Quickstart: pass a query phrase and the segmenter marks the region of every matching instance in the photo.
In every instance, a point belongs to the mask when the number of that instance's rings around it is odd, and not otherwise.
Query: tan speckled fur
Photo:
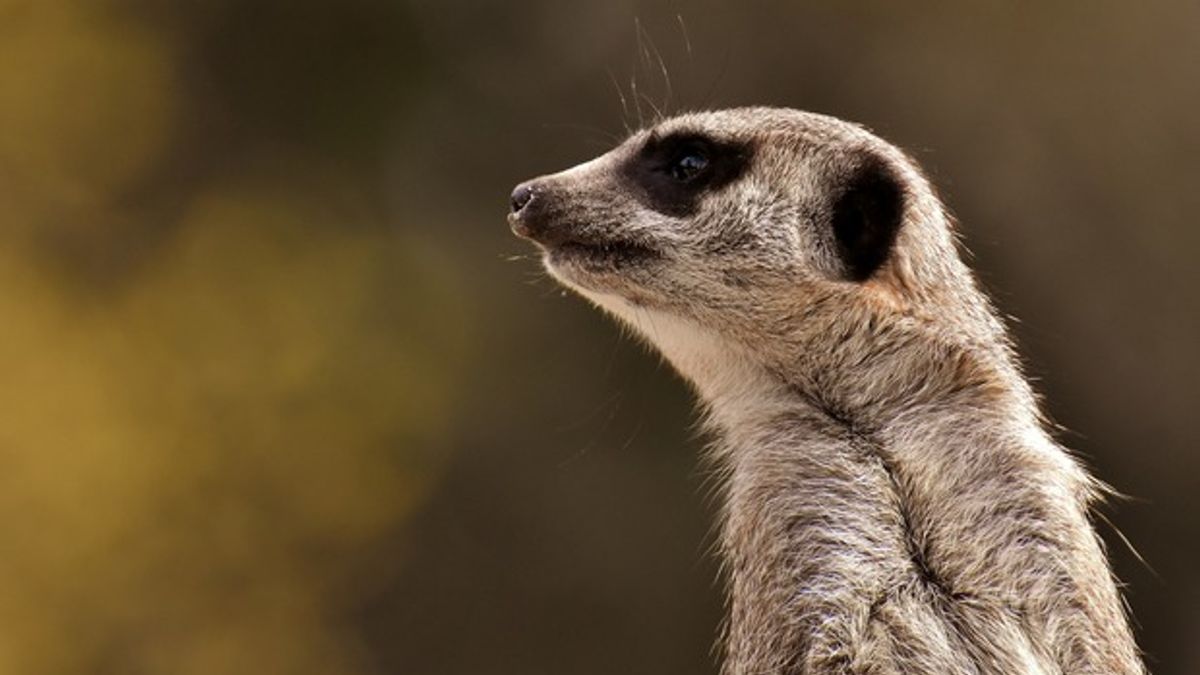
[[[539,181],[538,188],[556,200],[558,217],[596,236],[624,236],[665,252],[649,265],[587,264],[546,254],[550,274],[633,328],[695,386],[715,438],[714,460],[724,476],[722,547],[729,594],[723,672],[729,675],[812,673],[988,673],[1067,674],[1144,672],[1101,542],[1088,519],[1100,487],[1047,432],[1034,396],[1012,353],[1006,331],[958,254],[951,218],[912,159],[859,126],[828,117],[783,109],[754,108],[682,115],[635,134],[610,154]],[[730,184],[703,197],[694,213],[668,216],[648,208],[617,177],[617,168],[651,134],[664,135],[680,129],[754,145],[749,169]],[[865,156],[884,162],[903,187],[902,223],[885,263],[864,282],[840,277],[836,253],[821,230],[836,181]]]

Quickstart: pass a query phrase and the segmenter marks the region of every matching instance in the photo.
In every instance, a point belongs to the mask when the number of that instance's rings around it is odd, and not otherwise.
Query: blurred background
[[[721,612],[708,491],[687,390],[665,367],[584,303],[557,290],[503,220],[515,182],[590,158],[660,111],[762,103],[798,107],[858,120],[909,150],[925,165],[958,217],[982,280],[1006,314],[1064,438],[1106,480],[1131,497],[1104,510],[1147,561],[1139,563],[1112,526],[1100,522],[1155,673],[1200,673],[1200,458],[1196,426],[1200,188],[1200,4],[1136,3],[636,2],[301,0],[0,0],[0,633],[0,673],[47,673],[433,673],[717,673],[712,647]]]

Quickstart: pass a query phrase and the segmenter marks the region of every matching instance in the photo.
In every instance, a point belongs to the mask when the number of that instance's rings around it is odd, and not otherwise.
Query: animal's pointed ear
[[[855,281],[866,281],[889,259],[904,215],[904,190],[896,173],[883,159],[871,154],[866,154],[851,165],[835,187],[830,220],[844,278]]]

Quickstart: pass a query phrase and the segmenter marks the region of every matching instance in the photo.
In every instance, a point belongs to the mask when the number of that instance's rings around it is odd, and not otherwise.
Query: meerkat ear
[[[868,155],[855,165],[842,181],[840,188],[835,191],[831,220],[836,246],[846,278],[855,281],[864,281],[872,276],[888,259],[903,217],[904,193],[898,177],[882,159]]]

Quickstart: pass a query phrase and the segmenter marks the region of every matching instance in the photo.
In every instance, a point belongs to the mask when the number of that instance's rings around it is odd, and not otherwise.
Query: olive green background
[[[1147,560],[1138,562],[1110,524],[1100,522],[1155,673],[1200,672],[1200,456],[1197,452],[1200,212],[1200,5],[1193,3],[514,2],[0,0],[0,653],[0,673],[394,673],[465,674],[716,673],[713,645],[722,607],[710,525],[715,507],[686,387],[661,363],[598,313],[559,291],[503,220],[513,184],[590,158],[660,111],[752,104],[794,106],[862,121],[922,161],[958,218],[974,265],[1006,315],[1063,439],[1128,498],[1103,510]]]

